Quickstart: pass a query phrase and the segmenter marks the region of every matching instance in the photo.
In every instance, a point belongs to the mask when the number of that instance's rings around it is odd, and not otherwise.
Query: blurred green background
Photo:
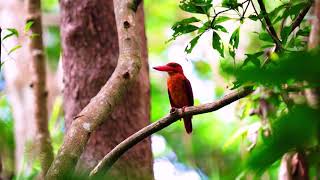
[[[263,126],[258,115],[248,116],[251,109],[256,108],[261,94],[256,94],[224,108],[216,112],[200,115],[193,117],[194,132],[190,135],[186,134],[181,120],[152,136],[152,148],[154,156],[154,171],[156,180],[179,179],[210,179],[214,180],[225,179],[277,179],[278,171],[280,164],[279,157],[274,155],[268,144],[264,150],[258,149],[253,151],[253,155],[248,164],[244,163],[248,156],[248,148],[255,146],[257,142],[257,137],[264,139],[259,133]],[[168,42],[173,32],[170,27],[177,21],[190,16],[190,14],[184,12],[179,9],[179,0],[146,0],[144,1],[149,60],[150,67],[158,65],[162,65],[172,61],[178,62],[183,65],[186,75],[192,84],[195,98],[195,105],[212,101],[220,98],[230,91],[234,78],[225,72],[233,70],[228,68],[232,61],[226,62],[210,47],[211,41],[208,35],[203,35],[191,54],[187,54],[183,51],[194,34],[179,37],[176,41]],[[235,29],[240,26],[240,42],[236,57],[243,60],[247,52],[254,53],[258,48],[270,45],[267,41],[258,41],[264,39],[254,31],[260,31],[260,26],[246,19],[242,25],[236,21],[223,23],[228,32],[220,36],[226,43]],[[157,72],[150,68],[151,92],[151,122],[155,121],[169,113],[170,107],[165,81],[166,74]],[[1,92],[0,105],[0,153],[4,153],[8,157],[12,157],[14,146],[12,115],[10,113],[10,107],[5,96]],[[59,27],[51,26],[45,29],[45,42],[47,55],[51,69],[56,71],[60,54],[60,40]],[[52,135],[55,153],[62,142],[63,134],[63,120],[61,116],[61,98],[55,101],[50,121],[50,130]],[[251,169],[262,167],[265,159],[259,161],[261,153],[269,154],[263,158],[276,157],[264,173],[257,177],[252,174],[248,173],[250,166],[255,166]],[[57,13],[59,9],[57,0],[42,0],[44,13]],[[32,179],[39,170],[39,163],[35,163],[32,171],[21,175],[16,179]],[[285,107],[284,103],[279,101],[279,96],[271,96],[267,98],[278,107],[277,113],[284,111]],[[267,8],[273,9],[279,5],[281,1],[268,1]],[[287,119],[292,116],[282,116],[275,129],[284,126],[281,120]],[[291,146],[277,149],[277,153],[289,150]],[[294,117],[300,117],[302,110],[298,108]],[[305,129],[312,127],[312,123],[305,123]],[[293,118],[293,128],[298,124],[297,119]],[[291,137],[291,132],[287,131],[282,134],[284,138],[288,133]],[[12,162],[8,160],[6,166],[12,166]],[[243,83],[247,80],[244,76]],[[220,4],[217,0],[214,4]],[[251,78],[256,74],[250,74]]]

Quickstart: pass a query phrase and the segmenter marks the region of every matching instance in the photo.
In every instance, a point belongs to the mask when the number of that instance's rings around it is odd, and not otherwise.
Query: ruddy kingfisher
[[[175,108],[183,108],[183,109],[188,106],[193,106],[194,104],[193,93],[191,85],[189,81],[185,76],[183,72],[183,70],[180,64],[172,62],[169,63],[163,66],[159,66],[153,67],[155,69],[159,71],[164,71],[168,73],[169,75],[167,82],[168,93],[171,106],[171,112]],[[184,123],[185,128],[187,133],[190,134],[192,131],[192,116],[185,116],[187,117],[183,117]]]

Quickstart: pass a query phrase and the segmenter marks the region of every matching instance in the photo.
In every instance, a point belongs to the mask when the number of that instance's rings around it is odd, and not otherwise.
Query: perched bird
[[[193,106],[194,104],[193,94],[191,85],[189,81],[185,76],[183,72],[183,70],[180,64],[171,62],[163,66],[152,67],[155,69],[159,71],[163,71],[168,72],[169,76],[167,80],[167,85],[169,98],[172,110],[175,108],[183,108],[183,109],[188,106]],[[192,131],[192,116],[185,116],[187,117],[183,117],[184,123],[185,128],[187,133],[190,134]]]

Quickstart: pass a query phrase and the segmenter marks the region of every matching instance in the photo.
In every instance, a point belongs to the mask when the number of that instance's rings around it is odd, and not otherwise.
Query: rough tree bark
[[[88,0],[82,1],[76,0],[72,1],[62,0],[60,3],[61,7],[62,17],[61,25],[62,34],[64,81],[65,85],[64,92],[64,103],[66,126],[68,131],[75,116],[89,103],[91,98],[94,97],[110,77],[114,70],[117,64],[119,53],[118,38],[112,0]],[[138,40],[142,54],[142,66],[137,80],[128,91],[123,99],[104,123],[97,130],[92,133],[88,143],[78,163],[78,169],[83,169],[90,170],[115,146],[127,137],[145,126],[149,124],[149,86],[147,56],[146,39],[144,29],[143,9],[141,5],[137,12],[138,21],[136,25],[139,36]],[[144,176],[148,179],[152,179],[152,157],[150,143],[150,139],[148,139],[130,151],[114,168],[111,174],[119,179],[120,177],[134,179],[140,179]]]
[[[38,35],[30,40],[29,46],[31,57],[31,62],[30,64],[32,72],[32,81],[30,87],[33,88],[34,107],[34,111],[33,111],[36,124],[36,138],[35,142],[39,148],[40,160],[41,168],[42,168],[40,177],[44,177],[51,164],[53,160],[53,150],[51,145],[51,141],[50,134],[48,128],[48,114],[47,99],[48,93],[46,87],[46,66],[42,35],[41,7],[41,3],[40,0],[27,0],[26,3],[27,12],[27,16],[26,23],[33,22],[33,24],[30,29],[30,33]]]

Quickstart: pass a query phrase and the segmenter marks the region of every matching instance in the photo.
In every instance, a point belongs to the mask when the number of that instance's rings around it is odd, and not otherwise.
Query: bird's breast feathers
[[[170,93],[170,95],[176,107],[176,108],[180,108],[184,106],[188,106],[189,102],[188,101],[188,96],[186,91],[185,82],[186,78],[184,75],[180,74],[174,74],[169,77],[167,83],[168,89]]]

